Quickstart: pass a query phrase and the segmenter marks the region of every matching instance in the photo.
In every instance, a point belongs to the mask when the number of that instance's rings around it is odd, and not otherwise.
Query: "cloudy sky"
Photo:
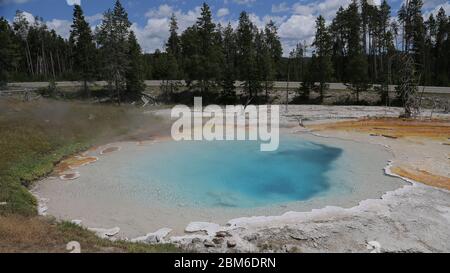
[[[213,11],[215,21],[224,24],[231,22],[235,27],[240,12],[245,9],[251,16],[252,22],[261,27],[270,20],[275,21],[279,28],[279,34],[282,40],[285,55],[294,47],[296,43],[304,41],[311,42],[314,31],[315,19],[320,13],[328,20],[332,19],[337,9],[341,6],[346,6],[352,0],[282,0],[278,1],[258,0],[212,0],[207,2]],[[133,23],[132,28],[136,33],[144,52],[152,52],[156,49],[162,47],[168,36],[168,27],[170,15],[176,13],[181,31],[194,23],[200,12],[200,6],[205,1],[199,0],[121,0],[129,14],[129,18]],[[37,15],[43,18],[49,27],[55,29],[57,33],[66,38],[68,37],[71,23],[72,11],[72,5],[76,3],[83,7],[87,20],[94,26],[100,23],[103,12],[114,5],[115,0],[0,0],[0,14],[12,22],[16,9],[24,10],[30,19]],[[450,15],[450,0],[424,0],[424,14],[437,11],[439,6],[443,6]],[[403,0],[387,0],[392,8],[392,14],[394,17]],[[375,3],[381,0],[374,0]]]

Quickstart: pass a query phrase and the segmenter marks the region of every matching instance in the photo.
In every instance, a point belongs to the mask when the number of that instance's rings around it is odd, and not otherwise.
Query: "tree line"
[[[414,79],[417,84],[427,85],[450,86],[450,20],[441,6],[436,17],[432,13],[427,20],[423,19],[422,8],[423,4],[422,0],[408,0],[399,8],[397,20],[391,20],[391,8],[385,0],[378,6],[368,4],[367,0],[358,1],[354,0],[347,8],[339,8],[332,22],[328,26],[323,17],[319,16],[316,21],[316,32],[314,40],[312,57],[306,69],[308,73],[302,80],[304,82],[300,91],[303,96],[308,97],[310,90],[315,89],[319,91],[321,99],[326,88],[326,82],[344,82],[355,94],[355,99],[359,103],[359,94],[369,89],[372,84],[382,84],[376,88],[379,92],[382,104],[389,103],[388,84],[399,84],[404,80],[402,71],[405,65],[405,56],[411,57],[413,61]],[[303,48],[300,46],[289,55],[294,59],[300,54],[296,51]]]
[[[108,89],[110,96],[120,101],[137,99],[144,88],[143,79],[164,80],[162,87],[168,100],[173,99],[180,80],[185,80],[188,89],[213,100],[229,104],[241,99],[247,102],[260,103],[269,101],[274,80],[301,81],[302,85],[298,91],[300,97],[308,100],[311,92],[318,92],[320,101],[326,96],[327,82],[343,82],[354,92],[356,101],[360,101],[360,93],[369,90],[373,84],[381,84],[377,88],[382,103],[388,103],[388,84],[400,84],[404,76],[404,56],[412,57],[415,81],[422,85],[450,86],[450,20],[442,7],[437,14],[424,19],[422,12],[423,0],[407,0],[399,9],[396,20],[392,20],[390,5],[384,0],[380,6],[369,5],[367,0],[354,0],[345,8],[339,8],[333,20],[328,23],[322,15],[316,19],[316,32],[312,45],[302,41],[289,53],[289,57],[284,57],[276,24],[271,21],[260,30],[245,11],[240,14],[237,27],[233,28],[230,23],[224,26],[214,22],[210,8],[205,2],[201,8],[201,13],[195,24],[180,33],[176,16],[171,15],[169,37],[163,49],[150,54],[143,54],[121,2],[117,0],[113,8],[104,13],[101,24],[93,31],[84,16],[80,6],[74,5],[73,21],[69,39],[65,40],[47,27],[41,18],[36,18],[33,23],[28,22],[22,12],[18,11],[12,24],[0,17],[0,77],[0,81],[40,80],[59,79],[84,81],[84,95],[91,96],[87,83],[93,80],[106,80],[109,84]],[[242,82],[242,92],[236,92],[236,81]],[[312,55],[306,54],[309,47]]]

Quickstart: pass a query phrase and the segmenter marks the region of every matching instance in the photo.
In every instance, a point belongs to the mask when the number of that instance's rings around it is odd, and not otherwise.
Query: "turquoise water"
[[[333,162],[341,156],[342,150],[337,148],[321,145],[306,141],[296,137],[283,136],[280,141],[280,148],[274,152],[260,152],[260,143],[249,141],[219,141],[209,142],[205,141],[165,142],[153,145],[149,152],[144,153],[137,157],[128,170],[133,173],[128,176],[136,195],[141,198],[157,198],[170,204],[181,204],[185,206],[249,208],[293,201],[307,200],[330,189],[330,182],[325,173],[333,168]]]

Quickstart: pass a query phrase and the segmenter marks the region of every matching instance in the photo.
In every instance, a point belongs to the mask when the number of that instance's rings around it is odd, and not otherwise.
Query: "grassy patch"
[[[86,149],[90,146],[129,138],[137,138],[151,135],[152,130],[159,132],[164,126],[153,117],[142,113],[140,109],[126,106],[96,105],[78,102],[67,102],[52,100],[42,100],[25,103],[12,99],[1,99],[0,104],[0,241],[0,251],[40,251],[44,252],[65,251],[65,243],[71,240],[77,240],[89,251],[123,251],[141,252],[154,251],[173,251],[173,246],[151,246],[118,242],[114,243],[97,238],[94,234],[77,226],[65,223],[58,223],[36,216],[36,199],[27,191],[33,182],[51,172],[55,164],[65,157]]]
[[[9,215],[7,216],[0,216],[0,252],[67,252],[66,248],[66,244],[71,241],[76,241],[80,243],[82,252],[86,252],[90,253],[95,252],[143,252],[147,253],[152,252],[179,252],[180,250],[172,245],[151,245],[131,243],[123,241],[118,241],[114,242],[101,239],[89,231],[76,225],[66,222],[58,222],[50,218],[38,217],[28,217],[20,215]]]

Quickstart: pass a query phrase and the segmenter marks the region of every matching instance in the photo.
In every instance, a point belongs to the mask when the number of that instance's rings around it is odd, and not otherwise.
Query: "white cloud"
[[[283,2],[277,5],[275,4],[272,5],[272,10],[271,8],[272,13],[277,13],[286,12],[290,10],[290,6],[289,8],[286,2]]]
[[[294,14],[305,15],[313,15],[316,17],[321,14],[326,20],[330,20],[335,17],[336,12],[341,6],[345,8],[351,3],[351,0],[322,0],[324,1],[306,4],[302,4],[298,3],[294,4],[292,8]]]
[[[142,48],[146,52],[152,52],[158,49],[164,49],[164,45],[168,38],[169,34],[169,28],[170,18],[173,13],[177,19],[180,33],[190,26],[194,24],[200,15],[200,7],[195,7],[194,9],[184,12],[180,10],[176,10],[172,7],[166,4],[162,4],[158,8],[149,10],[145,15],[148,19],[144,28],[135,23],[131,27],[136,34],[136,36]]]
[[[22,13],[27,22],[32,25],[36,23],[36,20],[33,14],[30,13],[25,11],[22,11]],[[16,20],[16,17],[14,17],[14,20]]]
[[[277,25],[279,25],[287,19],[287,17],[286,16],[280,17],[282,16],[276,16],[266,15],[262,17],[259,16],[254,13],[250,13],[249,15],[248,13],[249,18],[255,26],[256,26],[260,29],[263,29],[268,22],[272,21]]]
[[[255,0],[232,0],[236,3],[240,5],[245,5],[250,6],[255,2],[257,1]]]
[[[438,12],[441,7],[443,8],[447,16],[450,15],[450,2],[447,2],[440,5],[435,6],[434,9],[430,9],[429,11],[424,13],[423,16],[426,19],[428,19],[431,13],[432,14],[435,16],[436,16]]]
[[[300,42],[303,43],[306,41],[307,45],[311,45],[313,41],[315,33],[315,21],[318,15],[322,15],[327,20],[327,24],[331,22],[340,6],[347,7],[351,0],[324,0],[306,4],[296,3],[291,7],[292,14],[288,19],[283,21],[279,26],[279,33],[283,47],[283,55],[287,56],[292,49],[295,48],[296,44]]]
[[[220,8],[217,12],[217,17],[222,17],[226,16],[230,14],[230,12],[228,8]]]
[[[308,15],[302,15],[294,14],[288,19],[280,25],[279,30],[279,34],[282,41],[283,49],[284,56],[287,56],[291,50],[295,47],[297,43],[306,41],[307,44],[311,44],[315,33],[315,21],[316,17],[310,14]]]
[[[449,4],[448,0],[423,0],[423,8],[428,10],[429,9],[436,9],[434,8],[438,7],[437,9],[441,8],[439,7],[441,6],[445,6]]]
[[[70,31],[72,22],[71,22],[67,20],[54,19],[50,21],[47,21],[46,24],[47,25],[49,29],[54,29],[57,34],[66,39],[68,39],[70,35]]]
[[[157,9],[152,9],[145,13],[145,16],[148,17],[167,17],[171,16],[172,13],[174,13],[174,11],[172,7],[166,4],[162,4],[164,5],[160,5]]]
[[[31,24],[37,23],[36,22],[36,20],[34,15],[28,12],[24,11],[22,13],[27,21]]]
[[[66,0],[67,4],[71,6],[76,5],[81,5],[81,0]]]
[[[368,0],[367,2],[369,5],[380,6],[381,4],[381,0]]]
[[[9,4],[21,4],[31,1],[29,0],[0,0],[0,6],[1,6]]]
[[[94,24],[99,21],[103,18],[103,14],[99,13],[89,16],[85,16],[86,21],[91,24]]]

